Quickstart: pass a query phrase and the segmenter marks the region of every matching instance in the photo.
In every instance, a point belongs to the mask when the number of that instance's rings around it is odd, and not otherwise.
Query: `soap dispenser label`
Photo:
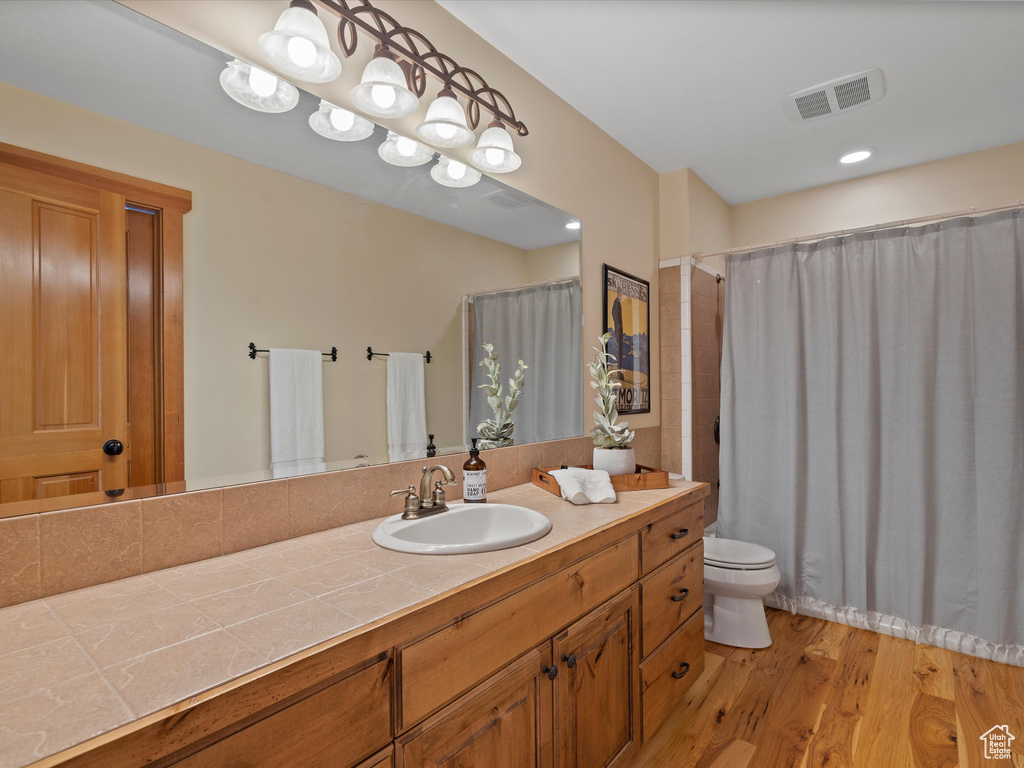
[[[486,469],[480,470],[464,471],[463,475],[464,485],[464,500],[467,502],[483,502],[486,498]]]

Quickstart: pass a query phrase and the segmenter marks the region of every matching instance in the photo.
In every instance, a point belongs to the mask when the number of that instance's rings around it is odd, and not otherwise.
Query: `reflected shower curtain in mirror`
[[[513,414],[514,427],[513,438],[516,444],[550,440],[583,434],[582,407],[582,291],[579,277],[568,280],[472,296],[473,329],[469,354],[471,390],[467,441],[477,435],[476,427],[480,421],[493,416],[485,395],[477,386],[485,382],[485,369],[477,365],[484,355],[482,343],[491,343],[499,356],[503,394],[508,395],[508,379],[514,375],[517,360],[521,357],[529,367],[519,404]]]
[[[1024,348],[1024,214],[1011,210],[976,218],[956,219],[917,228],[885,230],[727,257],[722,387],[721,503],[718,535],[767,545],[777,553],[782,581],[770,604],[873,628],[936,645],[1024,666]]]

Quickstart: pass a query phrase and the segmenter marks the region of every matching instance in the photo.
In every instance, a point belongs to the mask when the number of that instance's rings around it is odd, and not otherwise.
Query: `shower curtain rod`
[[[779,246],[818,241],[834,237],[842,236],[928,222],[943,221],[964,216],[985,214],[1022,207],[1022,201],[1018,198],[1015,203],[978,209],[972,208],[966,210],[908,219],[902,219],[884,223],[799,237],[771,243],[737,247],[710,253],[695,252],[692,256],[700,263],[707,258],[755,251]]]
[[[471,300],[477,297],[490,294],[523,290],[576,281],[581,279],[579,275],[563,278],[557,278],[545,281],[523,285],[477,292],[472,294],[465,294],[464,299]]]

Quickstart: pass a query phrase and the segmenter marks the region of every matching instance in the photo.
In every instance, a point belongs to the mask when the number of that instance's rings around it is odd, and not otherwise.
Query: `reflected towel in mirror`
[[[426,457],[427,438],[425,413],[424,358],[421,353],[401,353],[391,352],[388,357],[387,376],[387,412],[388,450],[390,462]]]
[[[322,369],[322,356],[320,350],[278,349],[270,348],[269,353],[271,432],[271,469],[275,478],[325,471]]]

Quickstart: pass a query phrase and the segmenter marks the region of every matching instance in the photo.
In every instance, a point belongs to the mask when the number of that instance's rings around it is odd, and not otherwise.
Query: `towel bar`
[[[367,359],[368,361],[372,360],[374,356],[389,356],[391,353],[384,353],[374,352],[371,347],[367,346]],[[432,357],[432,353],[428,350],[423,356],[427,364],[431,363]]]
[[[262,352],[269,353],[269,349],[257,349],[254,342],[250,342],[248,346],[248,356],[252,359],[256,359],[257,352]],[[337,347],[333,346],[332,347],[330,352],[322,352],[320,355],[330,357],[332,362],[336,362],[338,352]]]

